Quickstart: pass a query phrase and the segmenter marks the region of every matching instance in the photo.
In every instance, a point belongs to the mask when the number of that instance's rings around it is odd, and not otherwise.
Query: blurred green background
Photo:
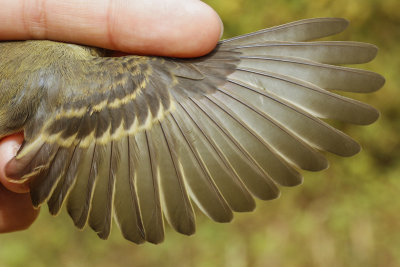
[[[167,228],[166,241],[160,245],[145,244],[138,246],[123,240],[115,226],[109,241],[102,241],[91,231],[80,232],[74,228],[71,221],[64,213],[53,219],[44,209],[36,223],[27,231],[0,236],[0,266],[199,266],[227,266],[231,267],[254,266],[400,266],[400,72],[400,0],[394,0],[223,0],[205,1],[218,11],[225,24],[225,38],[271,26],[309,17],[337,16],[346,18],[352,22],[347,31],[334,38],[370,42],[379,46],[380,51],[375,61],[362,67],[384,74],[387,80],[385,87],[379,92],[366,96],[354,96],[377,107],[382,113],[379,121],[371,126],[364,127],[343,125],[342,129],[361,143],[363,151],[355,157],[344,159],[330,155],[331,167],[320,173],[305,173],[305,182],[301,187],[284,189],[280,199],[268,202],[259,202],[255,213],[237,214],[232,224],[217,224],[199,214],[197,234],[191,237],[184,237]]]

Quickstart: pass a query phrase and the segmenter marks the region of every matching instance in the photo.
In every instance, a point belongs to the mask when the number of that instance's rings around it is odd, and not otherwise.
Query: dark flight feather
[[[321,151],[326,151],[342,156],[352,156],[360,150],[358,143],[323,120],[328,119],[363,125],[373,123],[380,115],[373,107],[333,92],[340,91],[367,93],[378,90],[384,83],[384,78],[377,73],[336,65],[365,63],[373,59],[378,51],[374,45],[354,42],[309,41],[342,32],[349,23],[343,19],[321,18],[298,21],[221,41],[211,53],[200,58],[184,59],[139,56],[105,57],[101,49],[48,41],[0,42],[0,137],[22,130],[25,134],[25,142],[18,154],[7,166],[6,173],[13,178],[30,179],[31,198],[36,207],[47,202],[51,214],[57,214],[65,202],[69,213],[78,229],[89,225],[105,240],[110,234],[113,215],[125,239],[138,243],[147,242],[158,243],[164,240],[164,219],[178,232],[188,235],[195,233],[195,221],[194,204],[210,218],[219,222],[230,222],[234,212],[252,211],[255,207],[254,196],[265,201],[279,197],[279,186],[296,186],[303,182],[299,169],[317,171],[327,168],[328,163]],[[29,71],[12,64],[11,60],[30,67]],[[43,53],[31,53],[32,48]]]

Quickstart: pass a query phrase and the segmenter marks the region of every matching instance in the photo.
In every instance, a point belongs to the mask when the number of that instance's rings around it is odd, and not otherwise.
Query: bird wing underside
[[[47,201],[51,214],[58,214],[64,202],[76,226],[82,228],[88,224],[103,238],[108,238],[113,214],[125,238],[137,243],[145,241],[157,243],[164,239],[164,217],[177,232],[191,235],[195,230],[195,216],[192,203],[213,220],[220,222],[230,222],[234,212],[252,211],[255,207],[253,196],[265,200],[279,197],[278,185],[293,186],[300,184],[302,179],[299,169],[314,171],[325,169],[329,164],[320,151],[327,151],[342,156],[352,156],[360,150],[359,145],[351,138],[320,119],[331,119],[357,124],[370,124],[378,118],[378,112],[370,106],[337,94],[333,91],[372,92],[383,86],[384,80],[380,75],[368,71],[338,66],[336,64],[355,64],[368,62],[375,57],[377,49],[372,45],[354,42],[309,41],[341,32],[348,24],[343,19],[312,19],[295,22],[222,41],[210,55],[194,59],[176,59],[128,56],[120,59],[97,58],[86,64],[93,66],[84,84],[97,90],[71,89],[86,93],[65,93],[66,104],[45,115],[41,114],[31,120],[25,130],[26,142],[17,156],[9,165],[9,176],[32,178],[30,185],[32,201],[36,207]]]

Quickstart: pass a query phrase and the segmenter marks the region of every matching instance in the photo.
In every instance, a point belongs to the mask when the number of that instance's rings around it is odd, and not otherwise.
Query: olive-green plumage
[[[319,151],[323,150],[343,156],[352,156],[360,150],[359,145],[352,139],[320,119],[331,119],[358,124],[370,124],[380,116],[375,109],[358,101],[335,94],[332,90],[365,93],[377,90],[385,83],[383,77],[372,72],[339,66],[343,64],[356,64],[370,61],[376,56],[377,48],[373,45],[354,42],[313,42],[309,41],[341,32],[348,25],[344,19],[322,18],[295,22],[222,41],[210,54],[200,58],[182,59],[137,56],[107,57],[107,50],[49,41],[0,42],[0,138],[23,129],[25,136],[25,143],[17,155],[7,166],[7,176],[30,179],[31,199],[36,207],[47,201],[51,214],[57,214],[64,203],[76,226],[82,228],[88,224],[103,238],[108,238],[113,214],[125,238],[137,243],[146,241],[157,243],[164,239],[164,217],[177,232],[191,235],[195,230],[194,202],[207,216],[218,222],[227,222],[232,219],[233,211],[251,211],[256,206],[253,196],[266,200],[279,197],[278,185],[293,186],[302,183],[302,177],[298,169],[317,171],[328,167],[328,162]]]

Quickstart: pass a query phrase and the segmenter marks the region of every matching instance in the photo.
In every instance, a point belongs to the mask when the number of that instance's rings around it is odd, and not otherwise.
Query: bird
[[[75,226],[81,229],[89,225],[101,239],[108,239],[114,219],[124,238],[135,243],[151,242],[157,244],[164,240],[166,223],[180,234],[193,235],[196,229],[196,208],[216,222],[230,222],[235,212],[247,212],[255,209],[255,199],[270,200],[280,197],[279,186],[296,186],[303,182],[302,171],[321,171],[328,167],[325,151],[344,157],[352,156],[360,151],[360,144],[329,123],[335,121],[363,125],[371,124],[378,119],[379,113],[374,107],[340,94],[340,92],[369,93],[380,89],[385,83],[384,77],[377,73],[342,65],[367,63],[377,55],[376,45],[350,41],[318,41],[318,39],[342,32],[348,25],[348,21],[341,18],[313,18],[293,22],[219,41],[214,50],[205,56],[194,58],[176,58],[130,55],[112,57],[106,49],[45,40],[5,41],[0,43],[0,137],[23,131],[25,140],[16,155],[6,166],[6,176],[29,184],[31,200],[35,208],[47,203],[50,214],[56,215],[65,207]]]

